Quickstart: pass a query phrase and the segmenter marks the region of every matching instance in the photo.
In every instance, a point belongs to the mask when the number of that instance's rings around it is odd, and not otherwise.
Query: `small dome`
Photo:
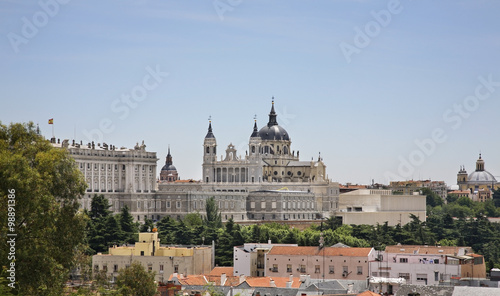
[[[166,166],[165,164],[161,170],[162,171],[177,171],[176,167],[173,165],[172,164],[168,165],[166,163]]]
[[[468,180],[469,182],[480,183],[488,183],[486,184],[496,183],[497,181],[493,175],[487,171],[474,171],[468,176]]]
[[[265,126],[259,130],[259,135],[262,140],[285,140],[289,141],[290,139],[288,134],[286,130],[280,126],[278,125],[273,125],[269,126]]]

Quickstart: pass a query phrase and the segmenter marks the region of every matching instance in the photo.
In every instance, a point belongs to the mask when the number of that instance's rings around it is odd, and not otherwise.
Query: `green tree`
[[[138,232],[138,228],[136,223],[134,223],[134,220],[132,216],[129,211],[129,209],[127,205],[126,205],[121,209],[121,213],[119,215],[120,227],[122,231],[122,236],[123,234],[122,240],[126,243],[132,244],[136,242],[137,241],[136,237]]]
[[[127,268],[120,270],[116,285],[118,290],[120,291],[123,296],[151,296],[158,295],[157,286],[155,282],[155,274],[150,271],[146,271],[145,269],[139,262],[135,261]]]
[[[493,191],[493,195],[492,198],[496,207],[500,207],[500,188],[497,189]]]
[[[93,195],[91,203],[91,209],[86,213],[90,218],[87,225],[87,229],[88,243],[92,254],[99,252],[107,252],[110,242],[109,238],[114,239],[117,224],[110,219],[114,219],[109,209],[110,205],[107,199],[101,194],[99,195]],[[112,231],[113,235],[108,234]]]
[[[176,244],[177,242],[175,234],[175,232],[177,228],[178,223],[173,219],[168,216],[164,216],[161,220],[157,222],[157,226],[159,235],[159,237],[162,243],[167,244]]]
[[[422,188],[420,189],[422,193],[422,194],[426,195],[426,204],[432,207],[443,205],[444,203],[443,199],[429,188]]]
[[[152,231],[154,227],[154,224],[152,220],[150,219],[145,219],[144,224],[143,223],[140,227],[140,232],[145,232]]]
[[[112,245],[119,245],[122,243],[122,239],[124,235],[118,222],[116,217],[112,215],[109,215],[106,219],[105,223],[105,227],[106,231],[104,235],[105,243],[106,241],[107,247],[108,247]]]
[[[14,293],[21,295],[62,295],[63,286],[68,277],[69,270],[74,262],[74,250],[84,242],[86,217],[78,212],[79,198],[85,193],[86,184],[74,161],[65,150],[56,148],[38,134],[32,122],[25,124],[14,123],[7,126],[0,124],[0,222],[0,236],[6,238],[8,233],[16,233],[15,242],[16,249],[15,258],[16,279]],[[0,247],[0,266],[10,266],[11,261],[8,257],[9,249],[5,247]],[[15,205],[11,203],[15,212],[15,217],[11,216],[11,226],[6,222],[10,212],[7,208],[9,199],[15,201]]]
[[[222,221],[220,212],[214,197],[209,197],[206,202],[206,216],[204,217],[205,227],[201,236],[205,237],[205,242],[208,244],[213,241],[217,241],[218,237],[217,236],[217,230],[222,227]]]
[[[203,217],[197,212],[195,213],[190,213],[186,215],[183,219],[183,220],[187,227],[193,228],[194,227],[198,227],[203,225]]]
[[[222,223],[221,214],[215,200],[215,197],[211,197],[207,199],[206,204],[206,213],[205,220],[206,224],[210,227],[216,228],[220,228],[222,227]]]

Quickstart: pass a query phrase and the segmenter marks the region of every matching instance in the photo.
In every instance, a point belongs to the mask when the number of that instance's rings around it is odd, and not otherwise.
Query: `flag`
[[[53,124],[53,118],[52,118],[48,120],[48,124]]]

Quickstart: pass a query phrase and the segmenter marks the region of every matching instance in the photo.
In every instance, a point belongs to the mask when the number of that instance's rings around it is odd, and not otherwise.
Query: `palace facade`
[[[292,149],[291,136],[278,123],[273,101],[267,124],[258,130],[256,120],[249,134],[248,151],[244,157],[239,157],[234,145],[229,144],[225,151],[225,157],[217,159],[217,143],[214,130],[210,121],[208,130],[203,142],[202,181],[178,180],[178,173],[169,150],[165,163],[160,172],[160,178],[156,178],[157,159],[156,152],[147,152],[145,143],[137,144],[132,150],[124,147],[119,148],[105,143],[71,144],[66,139],[62,143],[51,140],[55,147],[67,149],[86,179],[89,186],[82,202],[83,207],[89,209],[91,199],[94,194],[102,194],[110,200],[112,211],[119,212],[123,206],[127,205],[137,221],[148,219],[156,221],[167,215],[173,218],[181,218],[190,213],[198,212],[204,215],[206,200],[212,196],[216,199],[224,222],[231,218],[237,222],[257,220],[273,221],[292,220],[311,220],[332,216],[338,207],[339,185],[326,177],[326,166],[320,156],[317,160],[303,161],[299,160],[299,152]]]

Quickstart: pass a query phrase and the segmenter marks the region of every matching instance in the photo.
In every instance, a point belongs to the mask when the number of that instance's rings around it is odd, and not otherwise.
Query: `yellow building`
[[[459,186],[459,190],[463,191],[467,190],[472,194],[472,198],[480,201],[484,201],[491,198],[491,190],[500,188],[500,182],[497,181],[493,174],[485,170],[485,163],[480,153],[479,158],[476,162],[476,170],[470,174],[468,174],[463,165],[457,175],[457,185]]]
[[[213,251],[211,246],[185,246],[177,247],[161,246],[158,236],[158,232],[154,228],[153,232],[139,233],[139,241],[133,246],[114,246],[109,248],[109,254],[103,254],[99,253],[92,258],[93,272],[104,271],[112,281],[116,280],[119,270],[130,266],[134,261],[138,261],[143,265],[145,269],[155,272],[156,276],[156,281],[161,282],[166,281],[172,273],[193,274],[202,274],[209,273],[213,267]]]

